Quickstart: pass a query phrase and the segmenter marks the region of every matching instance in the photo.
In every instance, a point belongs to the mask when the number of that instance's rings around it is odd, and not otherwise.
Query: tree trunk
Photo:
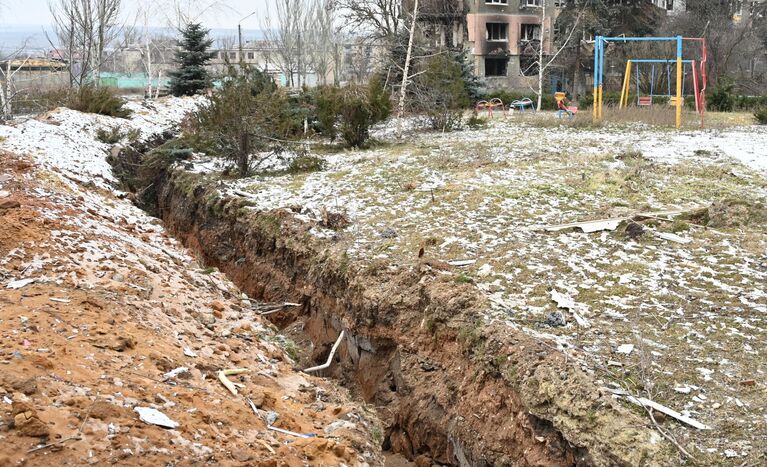
[[[248,173],[249,163],[250,145],[249,136],[246,130],[242,129],[240,133],[240,138],[238,150],[238,156],[237,160],[238,170],[240,177],[246,177]]]
[[[583,83],[583,74],[581,60],[581,40],[579,39],[576,48],[576,52],[574,61],[573,72],[572,84],[573,94],[573,99],[577,102],[580,96],[584,90],[582,89]]]
[[[417,20],[419,1],[415,0],[413,12],[413,19],[412,21],[404,67],[403,77],[400,94],[398,109],[398,136],[401,136],[402,132],[402,119],[404,112],[407,85],[409,81],[409,71],[411,60],[413,45]]]
[[[148,94],[148,98],[152,100],[152,61],[150,45],[150,41],[147,40],[146,48],[147,58],[147,74],[148,82],[147,86]],[[159,82],[158,85],[159,87]]]
[[[536,111],[541,111],[542,103],[543,84],[545,68],[543,62],[545,34],[546,8],[546,0],[542,0],[541,26],[538,62],[538,80],[537,103]]]

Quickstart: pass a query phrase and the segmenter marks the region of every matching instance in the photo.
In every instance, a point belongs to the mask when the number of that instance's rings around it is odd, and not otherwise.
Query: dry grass
[[[635,123],[648,125],[661,129],[665,128],[670,129],[675,129],[675,111],[673,107],[661,103],[650,107],[631,107],[622,109],[612,106],[604,106],[602,121],[593,121],[591,109],[584,109],[575,116],[572,122],[564,115],[562,119],[552,118],[552,112],[545,111],[541,112],[516,113],[513,118],[527,122],[534,126],[546,128],[556,128],[562,126],[587,129],[600,128],[607,124],[631,124]],[[706,112],[704,119],[704,128],[722,129],[754,124],[755,120],[752,114],[745,112]],[[682,117],[682,128],[691,130],[700,128],[700,117],[696,112],[684,109]]]

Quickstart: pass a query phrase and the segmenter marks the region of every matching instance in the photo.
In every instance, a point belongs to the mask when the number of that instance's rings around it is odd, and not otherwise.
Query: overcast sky
[[[242,24],[245,29],[258,29],[261,25],[261,17],[267,13],[266,2],[274,0],[221,0],[218,7],[205,10],[198,20],[209,28],[236,28],[239,20],[244,16],[256,10],[257,14],[245,20]],[[29,25],[49,25],[53,21],[48,8],[48,0],[0,0],[0,26]],[[140,0],[123,0],[124,16],[129,17],[134,17],[141,4],[157,5],[175,0],[156,0],[152,1]],[[170,11],[168,7],[162,6],[151,16],[154,17],[153,26],[166,26],[165,11]],[[211,4],[214,0],[179,0],[186,4],[197,4],[197,11],[204,10],[204,6]],[[193,5],[191,10],[196,11]]]

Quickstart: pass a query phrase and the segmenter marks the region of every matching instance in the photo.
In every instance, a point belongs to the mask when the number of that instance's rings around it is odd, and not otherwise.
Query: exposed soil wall
[[[457,284],[452,275],[438,274],[426,260],[414,260],[413,265],[392,271],[386,267],[357,267],[332,240],[320,240],[308,233],[310,226],[295,219],[289,210],[261,212],[249,208],[245,199],[223,199],[203,177],[178,170],[158,180],[158,209],[169,230],[211,265],[223,270],[246,293],[261,300],[301,302],[300,312],[275,316],[279,325],[298,324],[314,345],[310,360],[322,363],[341,330],[348,333],[326,375],[338,378],[376,408],[387,427],[384,445],[426,466],[429,462],[454,465],[662,465],[670,462],[670,451],[646,425],[646,421],[601,392],[592,377],[549,345],[506,326],[484,324],[478,317],[486,306],[485,298],[470,284]]]

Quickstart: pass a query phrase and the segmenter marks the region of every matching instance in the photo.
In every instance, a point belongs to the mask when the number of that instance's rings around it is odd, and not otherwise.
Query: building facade
[[[464,48],[469,51],[474,63],[475,74],[485,80],[488,89],[529,90],[531,86],[537,86],[537,60],[541,46],[545,55],[549,55],[553,46],[553,32],[556,19],[564,4],[564,0],[428,0],[419,9],[419,22],[428,37],[435,45],[456,48]],[[412,10],[412,0],[405,0],[406,8]]]

